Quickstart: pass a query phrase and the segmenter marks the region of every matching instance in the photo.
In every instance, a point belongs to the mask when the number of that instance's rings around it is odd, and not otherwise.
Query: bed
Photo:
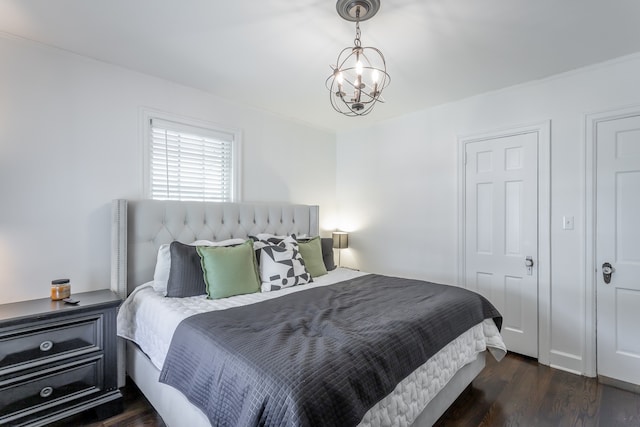
[[[250,309],[253,304],[264,305],[302,296],[310,290],[319,292],[364,280],[365,273],[340,268],[314,280],[313,284],[293,287],[274,292],[261,292],[210,301],[203,297],[166,298],[152,286],[159,246],[175,241],[187,243],[205,239],[216,241],[261,234],[318,236],[319,230],[319,208],[315,206],[280,204],[249,204],[114,200],[112,208],[112,289],[127,299],[120,310],[118,327],[120,336],[119,385],[124,387],[125,373],[129,375],[169,426],[211,426],[209,418],[178,390],[159,381],[173,332],[188,318],[194,318],[196,314],[211,311],[225,312],[226,308]],[[487,352],[500,359],[506,350],[493,319],[485,319],[466,330],[434,354],[397,384],[393,390],[378,401],[363,415],[358,426],[394,425],[428,426],[433,424],[483,368]]]

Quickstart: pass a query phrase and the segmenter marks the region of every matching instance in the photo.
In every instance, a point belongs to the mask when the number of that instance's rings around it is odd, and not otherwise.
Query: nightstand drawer
[[[102,316],[91,316],[44,325],[34,325],[30,327],[14,330],[0,335],[0,376],[27,367],[35,366],[79,354],[90,352],[102,348],[101,336],[102,326]]]
[[[35,374],[19,377],[0,383],[0,424],[10,422],[13,418],[17,418],[64,403],[69,402],[100,391],[104,388],[102,383],[103,361],[102,357],[94,357],[93,359],[63,365]]]

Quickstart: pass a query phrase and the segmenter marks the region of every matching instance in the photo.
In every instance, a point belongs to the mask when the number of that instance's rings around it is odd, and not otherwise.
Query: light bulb
[[[344,80],[344,78],[342,72],[340,72],[336,74],[336,79],[338,83],[338,84],[342,85]]]
[[[374,69],[372,72],[371,77],[374,84],[377,84],[379,81],[379,73],[377,69]]]
[[[362,75],[363,71],[363,65],[361,61],[359,59],[356,64],[355,70],[358,75]]]

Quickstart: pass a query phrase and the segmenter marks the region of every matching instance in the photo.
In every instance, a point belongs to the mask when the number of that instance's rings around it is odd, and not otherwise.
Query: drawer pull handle
[[[53,388],[49,386],[46,387],[45,387],[40,391],[40,395],[42,398],[46,398],[51,396],[53,392]]]
[[[53,342],[49,340],[42,342],[39,347],[41,351],[48,351],[52,349],[53,347]]]

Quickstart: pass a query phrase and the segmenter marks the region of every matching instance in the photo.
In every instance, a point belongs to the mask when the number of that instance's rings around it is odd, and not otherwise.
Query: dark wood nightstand
[[[0,305],[0,424],[41,426],[94,407],[101,418],[110,417],[122,410],[122,395],[117,386],[117,354],[116,315],[121,299],[109,289],[75,294],[71,297],[80,301],[78,305],[70,305],[60,301],[52,301],[48,298]]]

